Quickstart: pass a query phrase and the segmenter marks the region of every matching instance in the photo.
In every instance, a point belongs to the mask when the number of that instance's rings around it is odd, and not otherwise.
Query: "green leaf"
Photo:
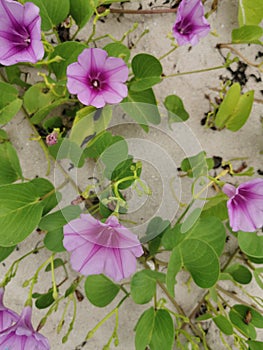
[[[217,254],[219,258],[224,248],[226,235],[224,226],[219,218],[213,217],[205,217],[199,219],[190,230],[186,232],[182,232],[181,225],[176,225],[171,229],[166,231],[163,236],[162,241],[164,248],[168,249],[172,249],[180,244],[183,240],[187,240],[192,238],[201,240],[211,245]]]
[[[168,118],[169,124],[171,124],[175,122],[179,122],[186,121],[189,117],[189,113],[185,110],[183,102],[179,96],[175,95],[170,95],[165,98],[164,105],[168,112]]]
[[[244,320],[248,311],[250,311],[251,315],[251,317],[250,324],[254,325],[257,328],[263,328],[263,315],[251,307],[249,307],[245,305],[239,304],[237,304],[232,307],[232,310],[238,313],[242,318]]]
[[[147,303],[152,299],[155,294],[156,290],[156,280],[160,280],[163,284],[165,281],[165,275],[161,273],[156,271],[147,270],[143,270],[134,274],[131,280],[131,295],[136,304],[143,304]]]
[[[127,63],[128,63],[130,56],[130,50],[125,45],[120,42],[114,42],[106,45],[103,49],[107,52],[110,57],[116,57],[121,58]]]
[[[258,235],[256,232],[247,232],[239,231],[238,236],[238,241],[240,249],[246,254],[250,257],[259,258],[263,258],[263,236]]]
[[[129,155],[127,159],[119,163],[113,171],[109,174],[105,173],[106,176],[110,176],[111,181],[117,181],[126,177],[134,175],[134,171],[132,169],[137,167],[137,175],[140,176],[142,168],[141,166],[134,162],[133,161],[133,157]],[[130,180],[124,181],[123,182],[119,184],[118,188],[121,190],[125,189],[132,185],[134,181],[134,179]]]
[[[43,31],[47,31],[51,29],[54,25],[55,26],[59,24],[64,20],[65,20],[69,13],[70,7],[70,5],[69,0],[51,0],[53,1],[45,0],[30,0],[30,2],[32,2],[40,8],[40,14],[42,21],[42,22],[41,26]],[[28,2],[28,0],[25,1]]]
[[[49,151],[53,158],[57,160],[66,159],[70,159],[75,167],[82,167],[84,164],[85,159],[84,156],[84,151],[83,149],[79,147],[79,145],[67,138],[63,138],[59,140],[58,141],[55,145],[49,146]]]
[[[62,227],[70,221],[80,216],[81,212],[81,210],[79,206],[75,205],[69,205],[69,206],[62,208],[62,209],[45,216],[42,218],[39,224],[39,228],[42,230],[51,231]]]
[[[131,62],[133,72],[135,76],[136,77],[143,78],[147,77],[160,76],[162,73],[162,67],[159,60],[154,57],[154,56],[147,54],[137,54],[132,60],[132,64]]]
[[[110,132],[106,131],[103,131],[96,136],[90,141],[88,142],[87,147],[85,151],[85,155],[90,158],[97,160],[106,149],[108,147],[117,142],[124,140],[122,137],[118,136],[113,136]]]
[[[168,265],[167,280],[167,286],[171,294],[174,292],[175,277],[183,265],[190,273],[197,285],[203,288],[210,288],[215,284],[219,277],[219,258],[223,250],[225,242],[225,229],[221,221],[215,217],[200,218],[189,231],[185,233],[181,233],[181,226],[177,225],[173,228],[165,232],[162,239],[163,246],[167,249],[173,249]]]
[[[16,244],[15,246],[7,247],[1,247],[0,245],[0,262],[4,261],[14,250],[16,248]]]
[[[246,305],[237,304],[232,307],[229,313],[229,317],[233,325],[243,334],[247,337],[253,340],[255,340],[257,335],[256,332],[255,327],[259,328],[263,328],[263,316],[261,315],[255,310],[251,307],[245,306]],[[247,316],[249,312],[250,314],[249,319]]]
[[[104,172],[105,176],[109,179],[111,179],[113,174],[113,172],[120,163],[127,160],[128,156],[128,145],[125,139],[121,140],[110,145],[109,145],[101,155],[100,159],[104,164],[106,168]]]
[[[22,73],[17,65],[11,65],[13,66],[9,66],[5,67],[5,71],[7,76],[8,82],[12,84],[15,84],[24,88],[28,88],[31,86],[23,80],[20,77]]]
[[[257,25],[262,21],[263,17],[263,4],[261,0],[252,0],[254,1],[248,0],[239,0],[239,4],[238,15],[239,26],[246,25]]]
[[[182,242],[180,249],[180,253],[183,260],[183,264],[190,273],[193,279],[198,286],[202,288],[209,288],[213,286],[217,281],[219,276],[220,269],[218,257],[214,249],[207,243],[203,241],[196,239],[190,239]]]
[[[171,316],[169,312],[165,310],[157,310],[155,314],[154,326],[152,334],[152,336],[150,344],[150,349],[153,350],[161,350],[159,349],[171,350],[173,346],[174,342],[174,336],[175,334],[173,321]]]
[[[61,252],[66,251],[63,244],[63,239],[64,237],[62,228],[58,228],[60,229],[56,229],[48,231],[44,239],[44,244],[46,248],[53,252]]]
[[[239,83],[234,83],[229,89],[224,98],[223,101],[219,107],[215,120],[215,124],[218,129],[221,129],[225,127],[232,131],[236,131],[240,129],[244,125],[248,118],[252,108],[254,97],[254,91],[249,91],[242,95],[240,95],[241,89]]]
[[[146,131],[148,131],[148,124],[151,123],[156,125],[160,123],[161,119],[158,109],[156,105],[157,103],[152,89],[149,89],[142,92],[137,92],[129,90],[128,97],[123,100],[121,104],[122,109],[132,118],[139,123],[142,128]]]
[[[219,315],[213,318],[214,323],[218,326],[217,327],[225,334],[228,335],[232,335],[233,333],[233,327],[229,320],[224,316],[223,315]]]
[[[263,289],[263,268],[256,268],[253,272],[255,280],[260,288]]]
[[[209,199],[208,200],[205,204],[202,211],[201,216],[202,217],[214,216],[218,217],[221,221],[226,220],[228,217],[227,204],[226,206],[227,199],[225,194],[223,193],[219,193],[219,194]]]
[[[135,77],[130,83],[130,90],[135,91],[139,91],[146,90],[153,86],[161,81],[162,67],[158,59],[151,55],[147,54],[137,54],[132,60],[131,66]]]
[[[92,16],[95,10],[99,3],[99,1],[97,0],[70,0],[70,13],[73,18],[78,26],[79,28],[83,28]]]
[[[37,83],[31,87],[25,92],[23,100],[24,100],[24,106],[28,114],[32,116],[30,121],[34,124],[39,124],[50,112],[53,109],[64,103],[69,100],[66,98],[58,98],[51,90],[47,89],[45,83]]]
[[[53,26],[52,23],[51,18],[50,18],[47,10],[44,4],[44,1],[46,0],[27,0],[24,2],[32,2],[37,6],[38,6],[40,10],[41,22],[41,29],[44,31],[48,31],[53,28],[51,27]]]
[[[64,239],[63,230],[63,226],[73,219],[77,218],[81,214],[81,210],[79,206],[70,205],[60,210],[48,215],[44,216],[41,220],[38,226],[42,230],[48,231],[44,239],[44,243],[47,248],[52,251],[56,252],[60,252],[65,251],[63,244],[63,237]]]
[[[1,90],[0,99],[0,125],[6,124],[8,122],[13,118],[20,109],[22,104],[22,100],[18,98],[18,93],[17,89],[10,84],[3,82],[0,81],[0,92]]]
[[[175,334],[173,321],[168,311],[161,309],[155,311],[152,306],[142,314],[137,323],[135,328],[136,332],[135,339],[135,346],[136,350],[145,350],[148,344],[151,350],[158,350],[163,349],[168,350],[172,349],[174,342],[174,334]]]
[[[212,318],[213,316],[211,314],[208,313],[201,315],[194,319],[197,321],[205,321]]]
[[[132,91],[137,92],[143,91],[148,89],[155,85],[161,81],[161,78],[157,76],[158,77],[152,77],[136,78],[136,79],[131,81],[129,85],[129,89]]]
[[[160,217],[157,216],[157,217],[152,218],[147,227],[146,231],[146,235],[140,239],[141,243],[144,243],[149,241],[157,236],[161,234],[167,229],[170,224],[169,220],[164,220]]]
[[[40,221],[42,214],[54,207],[57,203],[54,191],[53,185],[49,181],[39,178],[27,183],[6,185],[0,187],[0,245],[5,247],[8,246],[13,246],[22,241],[33,231]],[[42,200],[42,197],[49,194],[49,196]]]
[[[263,30],[260,26],[254,25],[245,25],[241,27],[236,29],[233,29],[232,34],[232,42],[235,43],[250,43],[259,44],[263,43],[260,40],[263,34]]]
[[[248,284],[251,282],[252,278],[252,274],[248,268],[243,265],[236,263],[227,268],[225,271],[225,272],[230,274],[236,282],[243,284]]]
[[[48,307],[54,302],[53,293],[53,289],[50,290],[50,291],[44,294],[42,294],[37,298],[35,302],[35,306],[39,309],[44,309]]]
[[[214,166],[213,162],[210,162],[210,158],[206,158],[206,154],[203,150],[201,152],[194,156],[183,159],[183,160],[180,167],[182,171],[186,172],[188,177],[192,178],[196,178],[201,176],[202,175],[207,175],[208,170],[209,170]]]
[[[120,286],[114,283],[108,278],[104,275],[102,274],[98,274],[100,275],[92,275],[88,276],[85,282],[85,290],[86,296],[91,303],[96,306],[100,307],[104,307],[112,302],[113,300],[117,295],[120,289]]]
[[[54,269],[55,269],[61,266],[64,266],[65,264],[63,260],[59,258],[55,258],[57,259],[54,259],[53,263],[54,265]],[[51,271],[51,264],[49,263],[45,269],[45,272],[47,272]]]
[[[263,342],[259,341],[256,341],[248,340],[247,343],[249,346],[249,350],[262,350],[263,346]]]
[[[155,317],[155,312],[153,307],[151,307],[151,308],[143,312],[138,321],[135,328],[136,333],[135,336],[135,346],[136,350],[145,350],[145,349],[149,343],[150,344],[151,339],[154,325]]]
[[[6,140],[2,143],[0,138],[0,165],[1,163],[0,172],[0,185],[7,184],[17,181],[19,179],[23,179],[22,172],[20,165],[19,159],[18,157],[15,149],[10,142]]]
[[[50,56],[50,59],[55,58],[53,57],[60,56],[63,60],[60,62],[56,62],[51,64],[50,66],[52,70],[56,76],[58,80],[65,79],[66,79],[66,72],[68,65],[76,61],[81,52],[88,47],[84,44],[79,42],[65,42],[56,46],[54,50]]]
[[[93,107],[85,107],[79,110],[76,115],[70,135],[70,140],[74,142],[80,146],[93,136],[103,131],[107,128],[112,117],[112,109],[110,106],[106,106],[102,109],[97,110]]]

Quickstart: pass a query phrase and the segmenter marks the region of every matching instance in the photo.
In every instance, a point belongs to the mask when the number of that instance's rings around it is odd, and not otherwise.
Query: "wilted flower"
[[[41,23],[41,19],[39,15],[39,8],[31,2],[26,2],[23,6],[18,2],[10,0],[0,0],[0,63],[6,66],[12,65],[21,62],[29,62],[34,63],[43,58],[44,52],[44,48],[41,39],[41,31],[40,27]]]
[[[210,30],[210,26],[204,16],[204,9],[201,0],[182,0],[178,8],[176,19],[173,29],[173,33],[179,45],[184,45],[188,44],[195,45],[197,44],[200,38],[204,37],[208,34]]]
[[[58,141],[58,134],[57,132],[54,132],[50,133],[50,134],[46,136],[46,143],[48,146],[55,145]]]
[[[98,48],[87,48],[78,57],[78,61],[69,65],[67,69],[67,86],[70,93],[77,94],[79,101],[85,105],[91,105],[98,108],[103,107],[106,103],[111,104],[115,104],[121,102],[123,98],[127,96],[127,86],[124,84],[128,78],[128,68],[125,63],[121,58],[109,57],[106,51]]]
[[[263,227],[263,179],[255,179],[250,181],[243,183],[238,187],[236,188],[232,185],[226,183],[223,187],[223,192],[230,198],[227,203],[230,225],[233,231],[237,231],[241,230],[247,232],[253,232],[257,229]]]
[[[72,253],[71,258],[71,264],[73,269],[85,275],[98,274],[103,273],[116,281],[118,281],[129,276],[136,271],[136,257],[143,255],[143,250],[137,237],[126,228],[119,223],[118,219],[114,216],[109,217],[105,223],[100,222],[88,214],[81,214],[80,218],[72,221],[64,226],[64,238],[63,243],[65,248]]]
[[[9,327],[15,322],[18,320],[19,316],[13,311],[5,307],[3,303],[4,289],[5,288],[0,288],[0,332]]]
[[[0,332],[0,349],[29,350],[49,350],[50,348],[48,341],[44,336],[34,330],[32,326],[31,321],[32,310],[30,306],[26,306],[23,310],[20,317],[15,324],[4,330]]]

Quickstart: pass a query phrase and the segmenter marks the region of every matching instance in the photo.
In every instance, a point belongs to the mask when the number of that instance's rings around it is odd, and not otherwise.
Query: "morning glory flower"
[[[121,225],[115,216],[110,216],[104,224],[94,218],[89,214],[81,214],[80,218],[73,220],[64,226],[64,237],[63,244],[67,251],[72,252],[70,261],[73,269],[84,275],[98,274],[102,273],[117,281],[128,277],[136,271],[136,257],[143,255],[143,250],[137,237],[125,227]]]
[[[111,104],[115,104],[120,102],[126,97],[128,92],[127,87],[125,84],[128,78],[128,68],[125,63],[121,58],[109,57],[106,51],[98,48],[89,48],[84,50],[78,57],[78,61],[69,65],[67,69],[67,86],[70,93],[76,94],[81,103],[99,108],[103,107],[106,103]]]
[[[262,227],[263,225],[263,179],[256,179],[252,180],[243,183],[236,188],[230,184],[225,184],[223,187],[223,192],[230,198],[227,203],[229,217],[231,229],[235,232],[240,230],[247,232],[253,232]]]
[[[30,306],[26,306],[23,310],[20,317],[15,324],[4,330],[0,332],[0,349],[29,350],[34,350],[32,349],[41,350],[49,350],[50,348],[48,341],[44,336],[34,330],[32,326],[31,321],[32,310]]]
[[[58,140],[58,133],[54,131],[53,132],[46,136],[46,143],[49,147],[50,146],[57,144]]]
[[[0,64],[8,66],[21,62],[28,62],[35,63],[44,57],[44,48],[41,39],[41,31],[40,27],[41,23],[41,19],[39,15],[39,8],[31,2],[28,2],[23,5],[15,1],[9,0],[0,0]]]
[[[208,34],[210,30],[210,26],[208,22],[204,16],[204,9],[201,0],[182,0],[178,8],[177,13],[176,19],[175,23],[173,27],[173,34],[177,41],[179,46],[190,44],[192,45],[196,45],[200,38],[204,37]]]
[[[4,289],[5,288],[0,288],[0,332],[9,327],[15,322],[18,320],[19,316],[18,314],[17,314],[13,311],[5,307],[3,303]]]

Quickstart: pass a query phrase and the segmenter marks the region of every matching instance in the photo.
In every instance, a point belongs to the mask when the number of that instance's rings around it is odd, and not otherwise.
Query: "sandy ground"
[[[220,75],[231,78],[231,74],[223,69],[205,73],[189,75],[167,79],[161,84],[154,88],[160,106],[168,94],[175,94],[181,97],[190,117],[183,127],[176,124],[171,131],[164,124],[150,129],[147,135],[135,123],[127,124],[128,120],[117,111],[112,122],[112,132],[123,135],[128,139],[130,153],[145,163],[142,178],[154,191],[151,197],[139,197],[133,194],[129,200],[129,214],[132,220],[139,222],[135,230],[142,232],[150,218],[156,215],[173,220],[178,210],[178,205],[171,192],[169,184],[172,180],[177,194],[185,202],[189,196],[189,180],[180,180],[176,175],[176,169],[184,157],[196,154],[200,150],[205,150],[209,156],[221,156],[225,160],[240,157],[248,158],[246,162],[256,170],[262,167],[262,155],[258,152],[263,149],[261,120],[262,114],[262,103],[254,103],[253,110],[247,123],[237,134],[226,130],[220,132],[204,128],[200,122],[205,113],[209,111],[209,103],[204,95],[216,96],[214,89],[220,88]],[[221,65],[225,62],[215,47],[218,42],[225,43],[230,42],[231,30],[237,26],[237,1],[221,0],[217,12],[211,15],[209,21],[215,36],[211,34],[190,50],[188,46],[178,48],[174,53],[162,60],[165,75],[174,73],[194,70]],[[99,22],[97,36],[101,35],[108,31],[117,38],[121,37],[122,33],[131,28],[134,22],[138,23],[138,29],[129,35],[129,43],[136,44],[132,51],[132,56],[142,51],[160,57],[170,49],[170,41],[167,37],[175,20],[175,14],[143,15],[111,15],[105,19],[105,23]],[[104,309],[95,308],[88,301],[84,300],[77,305],[78,313],[74,329],[66,344],[62,344],[61,340],[72,317],[71,306],[65,320],[65,324],[60,334],[55,333],[61,315],[62,307],[51,317],[42,331],[50,340],[52,350],[77,350],[88,332],[112,309],[116,302]],[[33,132],[21,112],[6,127],[11,139],[19,154],[25,177],[45,176],[46,168],[45,157],[37,142],[30,140]],[[5,303],[19,313],[27,296],[27,288],[22,287],[23,281],[33,275],[35,266],[46,259],[49,253],[43,251],[25,260],[20,267],[16,277],[7,288]],[[148,305],[135,305],[129,299],[120,310],[119,329],[120,350],[134,350],[134,327],[139,316]],[[189,315],[204,295],[204,291],[192,284],[189,292],[186,283],[189,275],[181,273],[176,289],[177,301],[185,311]],[[114,327],[114,321],[112,317],[96,332],[93,338],[89,340],[84,349],[101,350],[111,335]],[[1,275],[5,273],[11,262],[34,247],[41,238],[38,233],[33,233],[26,241],[19,245],[19,250],[14,252],[1,267]],[[213,350],[226,349],[219,341],[218,330],[208,322],[208,342]],[[249,59],[253,61],[260,47],[255,45],[245,46],[236,47]],[[69,184],[63,191],[63,200],[60,206],[68,205],[77,193]],[[255,97],[262,100],[259,84],[255,84],[254,78],[250,77],[243,90],[255,89]],[[51,286],[49,276],[43,275],[36,287],[36,291],[46,290]],[[53,168],[49,179],[56,184],[62,183],[64,175],[59,170]],[[87,173],[73,170],[70,174],[81,186]],[[86,39],[92,29],[89,26],[80,32],[79,39]],[[236,248],[235,238],[231,238],[227,250],[229,254]],[[33,322],[35,326],[45,312],[34,312]],[[259,72],[254,68],[248,68],[246,72],[247,78],[252,73],[259,76]],[[252,284],[249,288],[250,292],[261,295],[256,285]],[[125,8],[138,8],[139,2],[125,4]],[[136,45],[138,38],[146,28],[150,31]],[[142,1],[143,8],[148,9],[150,1]],[[99,43],[100,48],[107,43],[105,39]],[[232,285],[226,283],[224,288],[231,289]],[[62,269],[58,281],[63,279]],[[65,168],[68,169],[68,162],[64,162]],[[212,1],[207,1],[207,9]],[[87,171],[93,174],[90,166]],[[242,161],[235,163],[238,167]],[[73,271],[71,277],[75,276]]]

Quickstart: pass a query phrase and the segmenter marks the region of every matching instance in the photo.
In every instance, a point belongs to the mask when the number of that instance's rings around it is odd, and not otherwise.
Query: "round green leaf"
[[[92,275],[88,276],[85,282],[85,292],[88,299],[93,305],[100,307],[104,307],[110,303],[115,298],[118,293],[120,289],[120,286],[114,283],[108,278],[104,275],[102,274],[98,274],[100,275]]]
[[[175,95],[170,95],[165,98],[164,105],[168,112],[168,119],[170,124],[175,122],[179,122],[186,121],[189,117],[189,113],[185,110],[183,102],[180,97],[179,97]]]
[[[243,284],[247,284],[251,282],[252,278],[252,274],[248,268],[243,265],[237,263],[228,267],[225,271],[225,272],[230,274],[233,278],[233,279],[239,283]]]
[[[45,235],[44,242],[45,247],[51,251],[56,252],[62,252],[66,250],[63,245],[63,239],[64,237],[62,228],[58,228],[50,231]]]
[[[250,43],[261,44],[260,40],[263,34],[263,30],[260,26],[256,25],[245,25],[241,27],[236,29],[233,29],[232,34],[232,42],[235,43]]]
[[[259,259],[263,258],[263,236],[259,236],[256,232],[252,233],[253,232],[244,232],[240,231],[238,234],[238,241],[240,248],[244,253],[253,258],[259,258]]]
[[[145,272],[146,271],[141,271],[134,274],[131,280],[131,295],[136,304],[144,304],[149,302],[153,297],[156,291],[156,280],[148,276]]]
[[[217,282],[219,275],[220,270],[218,257],[215,251],[212,246],[203,241],[196,239],[192,238],[187,240],[184,240],[180,246],[180,250],[182,258],[183,264],[191,274],[196,284],[202,288],[210,288]]]
[[[162,72],[162,66],[159,60],[153,56],[148,54],[137,54],[132,60],[132,64],[131,62],[133,72],[136,78],[155,77],[161,76]]]
[[[225,317],[223,315],[219,315],[213,318],[214,323],[218,326],[217,327],[225,334],[228,335],[232,335],[233,333],[233,327],[229,320]]]

